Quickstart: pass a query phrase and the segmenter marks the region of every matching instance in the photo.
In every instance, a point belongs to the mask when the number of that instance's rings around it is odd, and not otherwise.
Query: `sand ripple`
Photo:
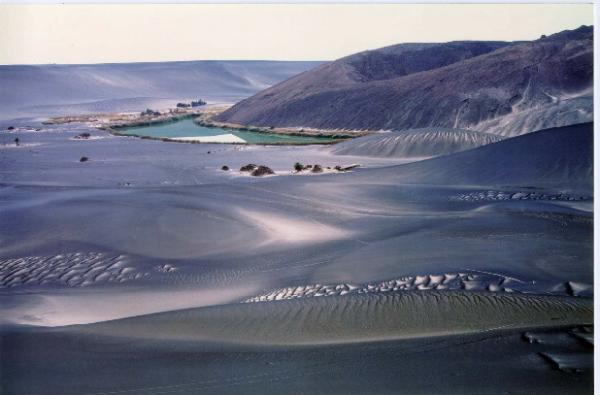
[[[575,296],[590,296],[593,288],[591,284],[585,284],[573,282],[569,282],[558,284],[551,284],[525,281],[495,273],[481,272],[431,274],[412,276],[406,276],[386,281],[359,285],[346,283],[325,285],[319,284],[290,287],[278,289],[250,298],[245,302],[261,302],[312,297],[367,293],[374,293],[394,291],[435,290],[456,290],[502,292],[517,292],[540,293]]]
[[[327,344],[415,338],[475,333],[504,329],[525,329],[569,325],[590,325],[593,321],[593,300],[584,298],[498,293],[482,293],[459,291],[434,291],[426,292],[409,291],[401,292],[358,294],[320,298],[309,298],[279,301],[268,303],[241,303],[175,311],[135,317],[89,325],[72,327],[67,330],[115,336],[243,344],[285,345]]]
[[[28,285],[60,284],[72,287],[83,287],[103,283],[118,283],[142,278],[146,275],[128,263],[127,257],[123,255],[112,256],[102,253],[93,252],[85,253],[78,252],[48,256],[34,256],[18,258],[0,259],[0,288]]]
[[[554,194],[538,192],[508,192],[492,190],[481,190],[483,191],[478,191],[460,194],[451,198],[451,200],[464,201],[493,201],[526,200],[559,201],[588,201],[594,199],[590,196],[577,194],[577,195],[562,193]]]

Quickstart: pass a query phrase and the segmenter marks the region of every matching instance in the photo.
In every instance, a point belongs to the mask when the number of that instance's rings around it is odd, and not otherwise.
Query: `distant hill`
[[[320,62],[240,61],[191,61],[185,62],[129,63],[123,64],[0,66],[0,118],[7,119],[21,116],[50,115],[57,114],[105,111],[123,111],[142,110],[147,107],[172,105],[182,99],[203,99],[213,102],[236,102],[272,85],[320,64]]]
[[[464,128],[511,136],[555,126],[563,126],[592,120],[593,27],[582,26],[578,29],[559,33],[530,42],[453,42],[442,44],[403,44],[361,53],[324,64],[265,90],[237,104],[217,117],[218,121],[247,125],[330,128],[335,129],[409,129],[431,127]]]

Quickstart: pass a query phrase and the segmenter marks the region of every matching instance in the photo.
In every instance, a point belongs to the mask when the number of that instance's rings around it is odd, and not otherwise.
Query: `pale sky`
[[[141,4],[67,5],[0,5],[0,64],[97,63],[184,60],[331,60],[356,52],[404,42],[442,42],[456,40],[525,40],[593,23],[593,6],[589,4],[348,4]]]

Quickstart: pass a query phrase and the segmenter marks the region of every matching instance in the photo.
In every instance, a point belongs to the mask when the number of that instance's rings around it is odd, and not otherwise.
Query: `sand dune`
[[[135,317],[89,325],[67,328],[73,331],[96,334],[154,339],[191,340],[237,344],[276,345],[328,344],[397,339],[406,339],[456,334],[466,334],[501,329],[528,328],[550,326],[591,324],[593,320],[591,299],[511,294],[479,293],[459,291],[421,291],[362,294],[321,298],[309,298],[270,302],[237,304],[186,310]]]
[[[257,235],[257,242],[259,245],[270,244],[287,243],[296,244],[325,242],[335,240],[346,239],[352,236],[354,232],[335,227],[315,220],[305,220],[271,213],[261,212],[256,212],[240,208],[239,212],[251,225],[255,226],[262,235]]]
[[[338,155],[347,155],[383,157],[416,158],[438,156],[463,151],[502,140],[498,136],[470,130],[443,128],[423,128],[370,135],[337,144],[331,148],[331,153]]]
[[[135,316],[183,309],[232,303],[257,292],[257,285],[239,284],[235,287],[219,287],[215,285],[210,288],[197,289],[186,287],[155,288],[151,290],[140,287],[119,288],[115,287],[100,289],[81,288],[75,289],[48,289],[44,292],[33,292],[29,295],[25,294],[19,298],[3,295],[5,305],[0,307],[0,327],[4,324],[32,325],[47,327],[87,324]],[[11,304],[17,300],[16,306]]]
[[[593,122],[549,129],[502,141],[467,151],[419,162],[364,172],[369,177],[384,177],[391,176],[409,183],[424,183],[446,185],[489,185],[555,187],[561,190],[574,189],[582,189],[590,192],[593,184]]]

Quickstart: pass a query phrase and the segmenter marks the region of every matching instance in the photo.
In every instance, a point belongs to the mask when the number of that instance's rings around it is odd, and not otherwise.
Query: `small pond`
[[[340,139],[331,137],[319,137],[286,135],[270,133],[266,133],[200,126],[191,119],[185,119],[179,121],[146,126],[141,126],[122,128],[118,129],[118,134],[155,138],[167,138],[180,141],[212,143],[269,144],[325,144],[340,141]]]

